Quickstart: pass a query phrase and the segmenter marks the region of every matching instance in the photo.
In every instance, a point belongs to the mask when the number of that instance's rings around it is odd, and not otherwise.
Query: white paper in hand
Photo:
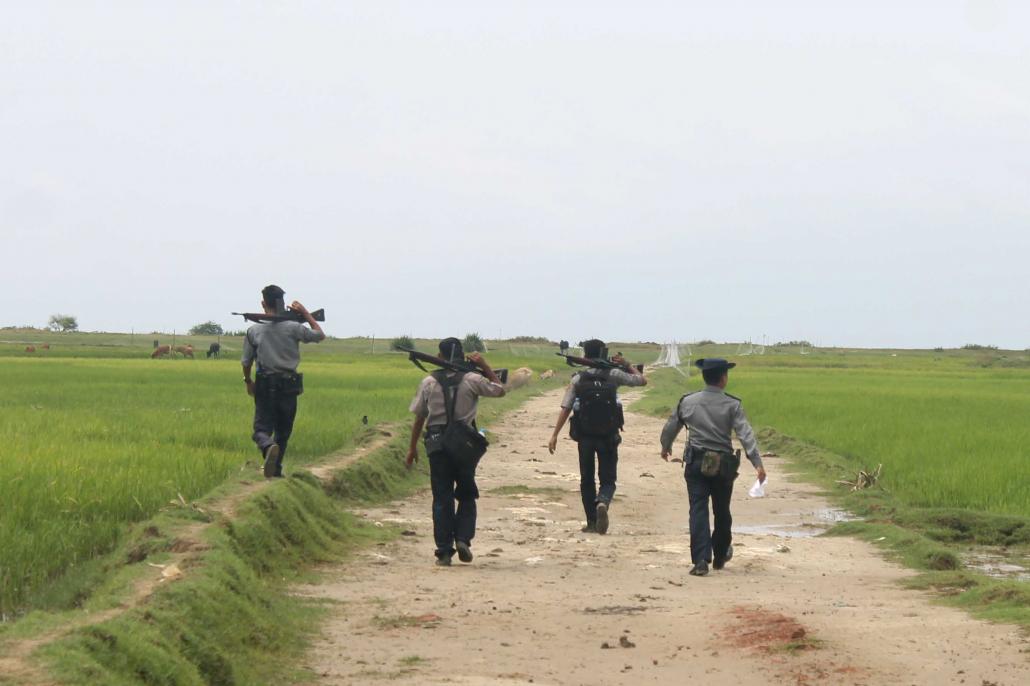
[[[765,482],[760,481],[756,479],[755,484],[750,488],[749,492],[749,496],[753,498],[760,498],[765,496],[765,486],[768,480],[767,478]]]

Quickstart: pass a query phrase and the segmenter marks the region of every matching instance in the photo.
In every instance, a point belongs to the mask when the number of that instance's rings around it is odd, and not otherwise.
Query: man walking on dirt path
[[[490,366],[480,354],[474,352],[467,358],[481,370],[481,374],[439,370],[423,379],[409,410],[416,415],[406,462],[409,468],[418,460],[417,441],[426,426],[424,442],[430,465],[436,564],[448,567],[456,550],[461,561],[467,563],[472,561],[471,543],[475,533],[477,515],[476,500],[480,495],[475,481],[475,470],[482,455],[459,454],[451,437],[464,431],[475,431],[479,396],[500,397],[506,394],[504,387]],[[439,343],[440,357],[448,361],[460,361],[464,359],[462,344],[457,338],[446,338]]]
[[[623,365],[626,369],[610,369],[588,368],[574,375],[561,403],[561,408],[548,447],[550,453],[554,455],[559,434],[571,414],[575,411],[570,428],[570,436],[578,443],[582,503],[587,518],[582,532],[606,534],[609,528],[609,510],[616,490],[618,451],[623,420],[622,409],[616,394],[617,386],[644,386],[647,382],[642,373],[618,355],[611,360],[618,365]],[[602,361],[606,356],[604,342],[596,339],[582,342],[585,358]],[[595,481],[595,457],[597,475],[600,482],[600,490]]]
[[[242,359],[243,375],[248,394],[254,397],[255,407],[252,437],[263,456],[263,473],[266,478],[282,477],[282,464],[297,413],[297,398],[303,391],[303,376],[296,371],[300,361],[299,343],[319,342],[325,339],[325,335],[319,324],[300,302],[294,301],[289,308],[301,314],[310,328],[296,321],[274,321],[255,324],[248,329],[244,339]],[[262,290],[262,306],[266,314],[281,314],[285,312],[283,289],[275,285],[270,285]],[[250,376],[255,359],[257,363],[256,381]]]
[[[690,506],[689,514],[692,567],[690,575],[703,576],[708,574],[710,560],[715,570],[720,570],[732,558],[730,501],[739,466],[739,452],[734,453],[731,440],[733,431],[737,434],[749,460],[757,471],[759,480],[765,482],[766,475],[752,428],[744,413],[741,400],[725,392],[729,371],[735,364],[719,358],[701,358],[694,363],[701,369],[706,386],[703,390],[683,396],[665,425],[661,435],[662,459],[669,461],[673,443],[683,425],[688,428],[688,439],[683,458]],[[709,497],[714,511],[714,532],[709,529]]]

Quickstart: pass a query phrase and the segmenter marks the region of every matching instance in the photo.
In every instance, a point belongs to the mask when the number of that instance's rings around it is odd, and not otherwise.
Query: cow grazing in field
[[[35,346],[29,345],[30,346],[26,346],[25,351],[27,353],[32,353],[36,352],[36,350]]]
[[[50,350],[50,344],[48,343],[46,343],[41,346],[43,350]]]
[[[151,356],[152,359],[154,359],[168,356],[171,352],[171,345],[162,345],[155,348]]]
[[[555,376],[555,372],[553,369],[549,369],[544,372],[540,374],[540,379],[543,380],[549,379]]]
[[[174,349],[175,352],[181,354],[185,357],[192,358],[194,357],[193,353],[193,349],[192,345],[183,345],[181,346],[176,346]]]
[[[207,352],[207,358],[216,357],[216,358],[220,357],[220,353],[221,349],[220,343],[214,342],[216,343],[211,343]]]
[[[509,390],[513,390],[519,388],[528,384],[532,378],[533,372],[531,369],[524,367],[517,369],[509,375],[509,379],[506,388]]]

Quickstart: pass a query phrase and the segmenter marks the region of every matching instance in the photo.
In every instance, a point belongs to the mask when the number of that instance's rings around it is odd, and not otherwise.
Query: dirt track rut
[[[1030,683],[1028,641],[1016,628],[979,622],[960,611],[933,605],[928,595],[901,589],[896,582],[912,573],[886,560],[869,544],[845,538],[802,536],[827,524],[829,504],[812,487],[789,478],[778,458],[767,459],[771,493],[761,500],[746,497],[754,476],[746,462],[734,494],[735,556],[726,569],[704,578],[689,577],[686,492],[680,465],[662,462],[658,456],[659,419],[630,414],[620,453],[619,486],[609,536],[583,535],[575,444],[563,438],[554,457],[545,448],[557,409],[557,393],[533,399],[492,428],[497,437],[480,469],[479,531],[473,545],[475,562],[450,568],[434,568],[429,492],[362,514],[376,521],[400,523],[410,534],[329,571],[322,584],[300,588],[297,592],[338,602],[308,661],[320,684],[599,684],[682,683],[691,678],[714,684],[1021,684]],[[491,492],[504,486],[527,486],[538,491],[512,497]]]

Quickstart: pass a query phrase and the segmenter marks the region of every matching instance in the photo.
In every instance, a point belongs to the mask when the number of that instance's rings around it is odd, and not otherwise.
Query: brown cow
[[[153,350],[151,357],[153,359],[168,356],[171,352],[171,345],[161,345]]]
[[[49,350],[50,348],[50,344],[48,343],[46,343],[41,346],[43,350]]]
[[[36,352],[36,348],[34,346],[30,345],[25,347],[25,352],[28,353],[32,353]]]
[[[188,344],[186,345],[176,346],[174,349],[175,352],[181,354],[185,357],[192,358],[194,357],[193,353],[193,349],[192,345]]]
[[[528,384],[533,376],[533,370],[523,367],[516,370],[510,374],[506,388],[509,390],[517,389]]]

